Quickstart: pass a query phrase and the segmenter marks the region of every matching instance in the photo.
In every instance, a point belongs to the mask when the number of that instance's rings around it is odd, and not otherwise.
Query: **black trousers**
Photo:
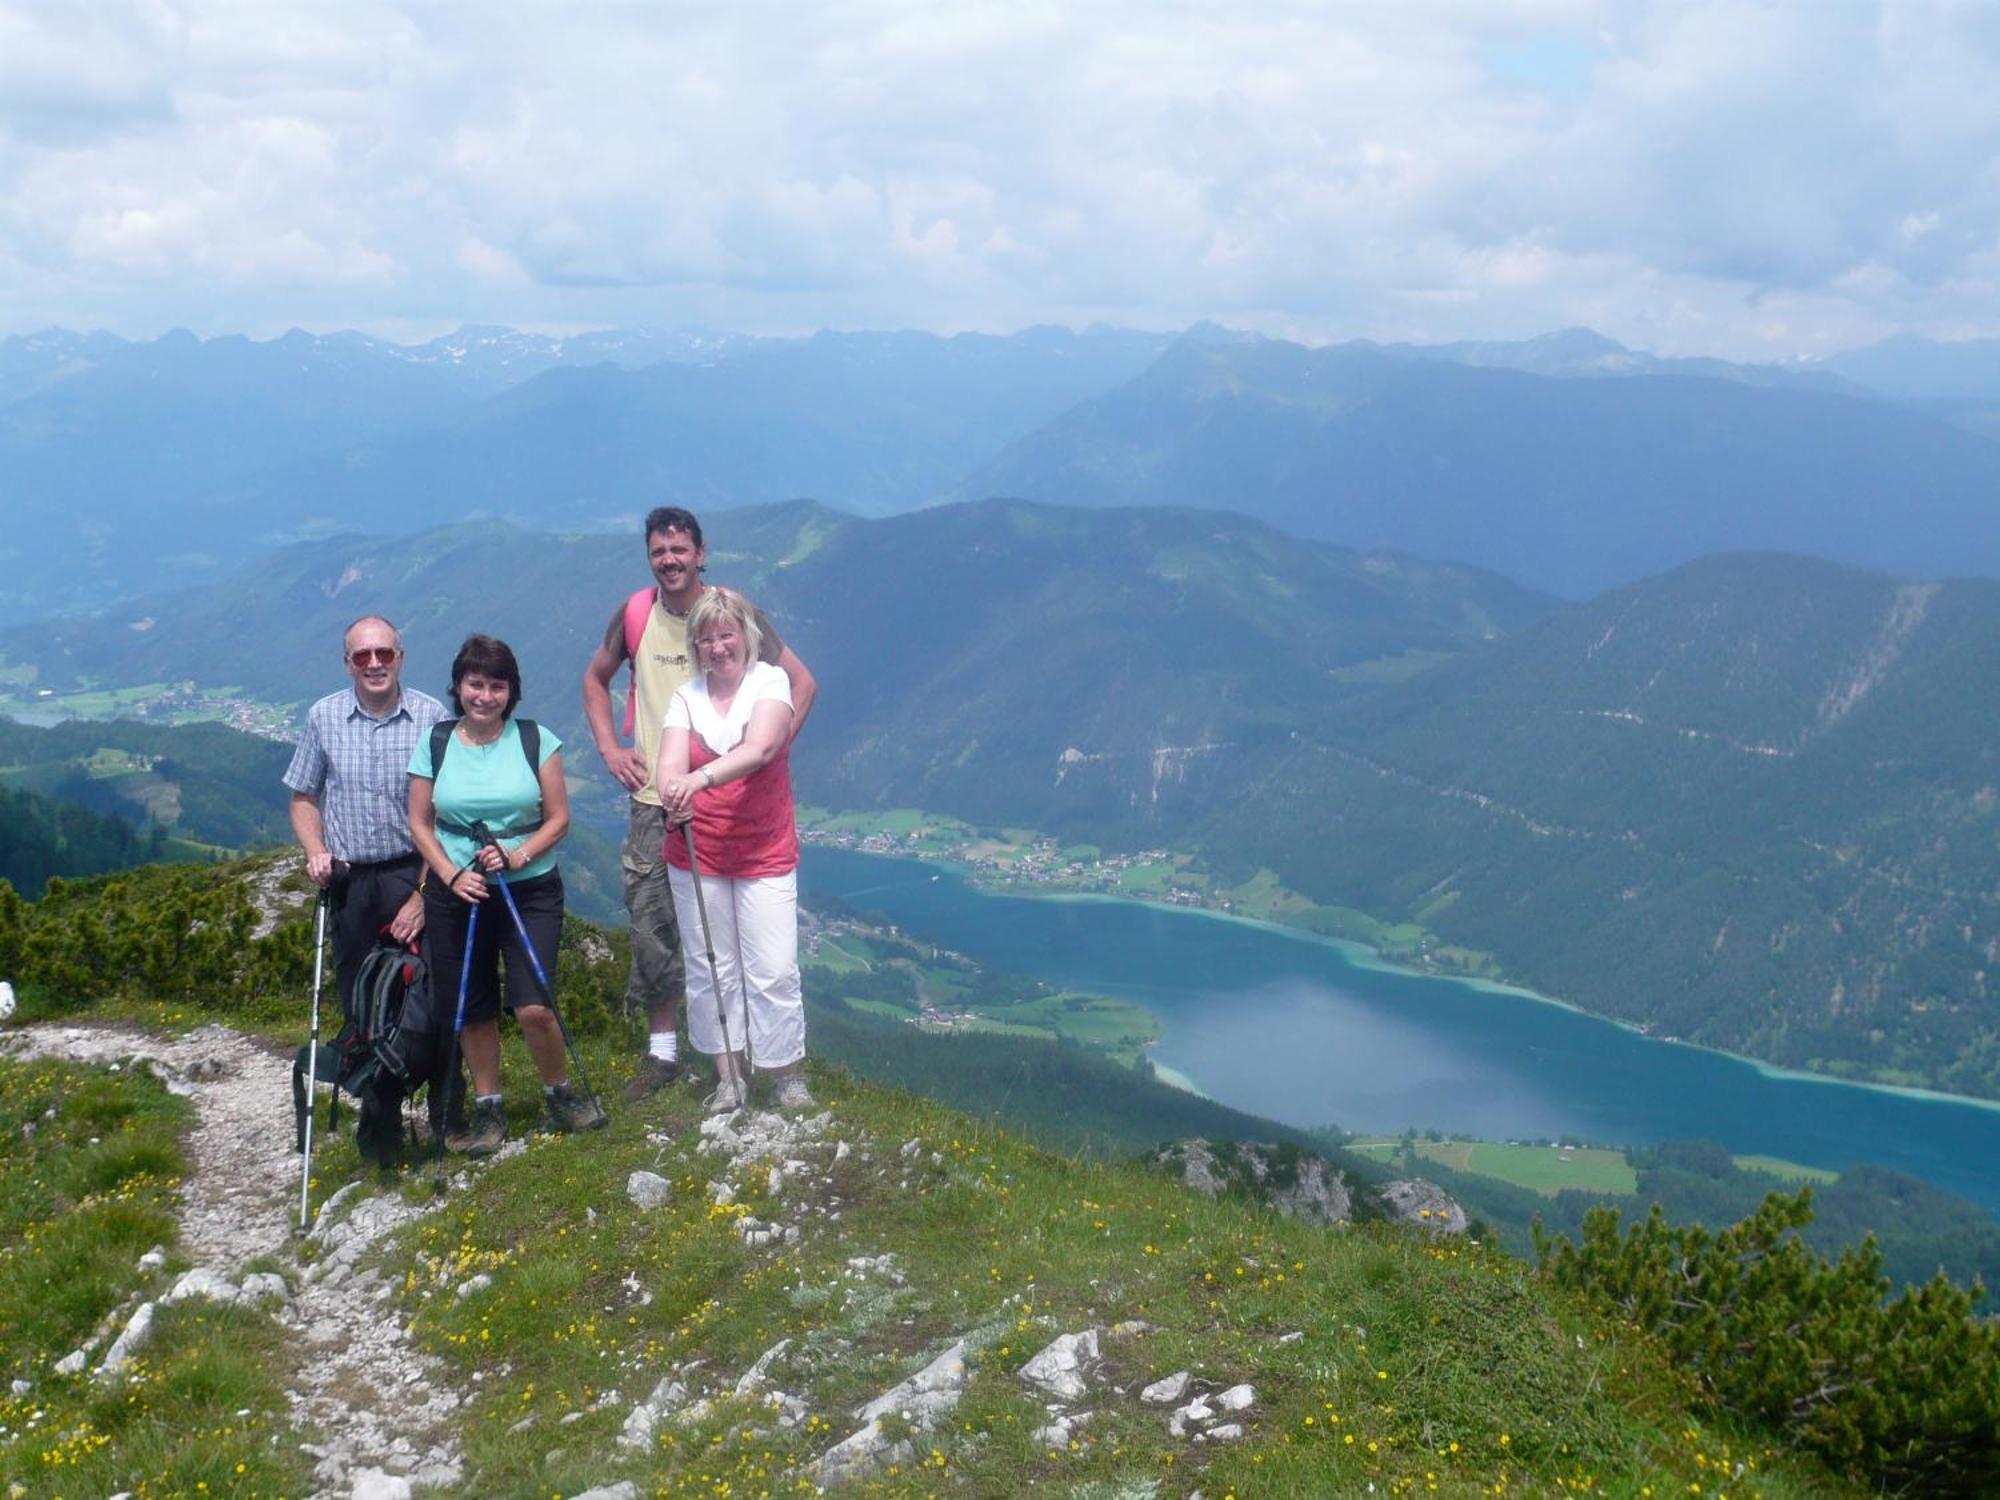
[[[466,980],[466,1024],[497,1018],[503,1002],[499,963],[505,955],[505,1008],[550,1003],[539,987],[504,897],[495,890],[479,905],[469,976],[463,969],[472,906],[433,880],[425,891],[427,955],[439,1016],[448,1028],[454,1024],[462,975]],[[544,970],[553,981],[564,912],[564,890],[559,870],[508,886]]]
[[[376,863],[351,865],[346,879],[334,885],[331,920],[336,983],[343,1017],[351,1017],[354,985],[361,965],[395,915],[416,888],[424,867],[420,856],[414,853],[398,859]]]

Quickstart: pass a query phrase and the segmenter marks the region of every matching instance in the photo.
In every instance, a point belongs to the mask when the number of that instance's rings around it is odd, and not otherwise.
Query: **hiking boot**
[[[717,1088],[705,1101],[705,1110],[712,1115],[730,1114],[744,1108],[747,1102],[747,1093],[743,1081],[733,1076],[725,1075],[719,1079]]]
[[[772,1094],[772,1108],[784,1112],[801,1112],[813,1108],[815,1103],[806,1084],[802,1071],[794,1070],[781,1074],[775,1081]]]
[[[602,1128],[608,1123],[608,1117],[594,1098],[577,1094],[567,1082],[545,1093],[545,1108],[549,1123],[559,1131],[572,1132]]]
[[[506,1138],[507,1130],[503,1105],[499,1100],[475,1102],[469,1123],[464,1130],[446,1136],[446,1145],[451,1151],[475,1158],[490,1156],[500,1149]]]
[[[680,1061],[663,1059],[648,1054],[641,1062],[637,1073],[623,1092],[624,1103],[636,1104],[682,1078],[684,1070]]]
[[[401,1165],[403,1133],[400,1111],[370,1098],[363,1101],[359,1113],[355,1139],[358,1152],[364,1165],[375,1165],[388,1173]]]
[[[449,1083],[434,1079],[426,1086],[425,1139],[434,1144],[441,1134],[446,1140],[467,1130],[467,1089],[462,1069]],[[440,1130],[440,1113],[443,1117]]]

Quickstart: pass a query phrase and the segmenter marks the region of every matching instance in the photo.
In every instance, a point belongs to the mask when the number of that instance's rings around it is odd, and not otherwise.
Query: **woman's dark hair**
[[[521,678],[515,654],[506,643],[490,636],[475,633],[463,642],[452,662],[450,696],[454,712],[462,718],[465,712],[458,686],[469,672],[507,682],[511,695],[503,710],[503,719],[510,717],[522,696]]]

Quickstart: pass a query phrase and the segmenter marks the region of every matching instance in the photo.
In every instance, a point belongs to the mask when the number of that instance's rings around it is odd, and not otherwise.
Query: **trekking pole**
[[[324,972],[325,933],[331,893],[322,888],[317,899],[314,929],[314,968],[310,1018],[310,1034],[305,1092],[306,1107],[299,1215],[299,1232],[304,1235],[310,1228],[310,1191],[313,1125],[316,1112],[317,1054],[320,1031],[320,1006]]]
[[[691,817],[682,827],[689,854],[690,870],[704,942],[726,1054],[732,1053],[721,982],[703,890]],[[745,1015],[745,1044],[744,1053],[746,1077],[742,1080],[747,1104],[750,1076],[755,1070],[749,1035],[747,977],[742,976],[739,954],[739,975],[743,992]]]
[[[564,1021],[552,986],[507,882],[496,872],[494,877],[537,981],[555,1018],[571,1064],[588,1098],[596,1104],[596,1097],[578,1057],[569,1031]],[[475,840],[491,847],[501,856],[504,869],[505,851],[488,825],[481,821],[472,825]]]
[[[435,1078],[431,1087],[445,1089],[444,1104],[437,1112],[434,1192],[441,1194],[445,1190],[444,1169],[445,1138],[451,1086],[456,1077],[459,1063],[460,1041],[466,1009],[479,906],[475,903],[469,906],[454,1023],[442,1073]]]

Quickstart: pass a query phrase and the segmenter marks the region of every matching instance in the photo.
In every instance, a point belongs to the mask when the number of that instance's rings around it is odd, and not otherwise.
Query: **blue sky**
[[[472,320],[556,330],[638,323],[785,332],[824,326],[1010,329],[1041,321],[1174,328],[1202,318],[1313,340],[1519,337],[1578,323],[1656,351],[1770,358],[1818,354],[1907,330],[1945,338],[2000,335],[2000,6],[1972,3],[1581,3],[1577,0],[1387,0],[1380,4],[817,0],[723,4],[293,4],[280,0],[0,0],[0,333],[61,324],[146,336],[179,324],[204,333],[349,328],[414,339]]]

